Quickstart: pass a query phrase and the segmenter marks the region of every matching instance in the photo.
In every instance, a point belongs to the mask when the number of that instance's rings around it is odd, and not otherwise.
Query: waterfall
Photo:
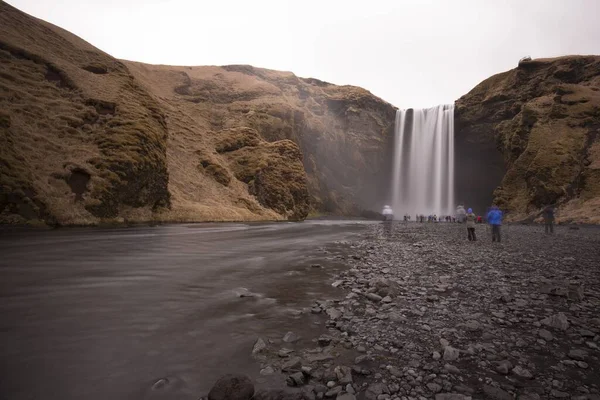
[[[392,206],[397,219],[407,214],[413,217],[418,214],[454,215],[454,105],[441,105],[433,108],[400,110],[396,111],[394,147],[392,194]]]

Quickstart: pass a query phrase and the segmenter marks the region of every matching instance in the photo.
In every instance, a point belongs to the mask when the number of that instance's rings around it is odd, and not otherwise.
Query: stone
[[[327,335],[321,335],[318,339],[318,344],[323,347],[327,346],[332,342],[333,338]]]
[[[336,288],[340,286],[345,281],[341,280],[338,280],[334,282],[330,285],[335,288]]]
[[[387,296],[383,297],[381,301],[384,303],[390,303],[392,302],[392,298],[390,296]]]
[[[428,389],[434,393],[438,393],[442,390],[442,386],[436,383],[432,382],[431,382],[426,385]]]
[[[568,356],[573,359],[576,360],[583,361],[587,358],[588,354],[589,353],[585,350],[579,349],[573,349],[569,351]]]
[[[503,375],[508,375],[513,366],[511,362],[507,360],[499,361],[496,365],[496,372],[497,372]]]
[[[343,387],[341,386],[334,386],[336,387],[332,388],[325,393],[325,397],[335,397],[343,391]]]
[[[456,367],[450,364],[445,364],[444,366],[444,370],[449,373],[458,374],[460,373],[460,370]]]
[[[444,350],[443,359],[447,361],[453,361],[458,359],[460,354],[459,350],[452,347],[448,345]]]
[[[331,320],[337,320],[342,317],[342,312],[334,308],[328,308],[326,311],[327,314]]]
[[[435,360],[440,360],[441,358],[441,354],[439,353],[440,352],[434,351],[432,355],[432,358]]]
[[[519,366],[517,366],[511,370],[516,375],[523,378],[527,379],[531,379],[533,378],[533,374],[528,370]]]
[[[481,325],[478,321],[472,320],[470,320],[465,323],[465,325],[466,329],[470,331],[477,331],[481,329]]]
[[[290,354],[294,352],[294,350],[286,348],[283,348],[279,350],[278,353],[277,353],[279,357],[284,358],[288,357]]]
[[[246,375],[230,374],[222,377],[215,383],[209,392],[208,396],[208,400],[250,400],[254,395],[255,390],[252,381]]]
[[[272,366],[268,366],[260,370],[260,375],[266,376],[274,374],[275,372],[274,368]]]
[[[554,389],[552,389],[550,393],[552,397],[559,398],[569,398],[571,394],[564,392]]]
[[[284,342],[287,343],[293,343],[301,339],[300,338],[300,337],[294,333],[292,332],[287,332],[283,339]]]
[[[301,368],[301,359],[298,357],[294,357],[284,363],[281,368],[283,372],[299,371]]]
[[[559,313],[554,315],[553,315],[542,320],[541,323],[544,325],[548,326],[565,331],[569,328],[569,323],[567,318],[564,313]]]
[[[551,341],[553,340],[553,336],[551,332],[545,329],[541,329],[538,331],[538,335],[543,339],[547,341]]]
[[[344,394],[340,394],[335,398],[338,400],[356,400],[356,396],[353,395],[355,394],[347,393],[342,393]]]
[[[263,339],[262,338],[258,338],[253,347],[252,354],[255,355],[261,353],[267,349],[267,345]]]
[[[513,396],[504,390],[500,388],[489,385],[483,385],[483,390],[485,394],[489,399],[498,400],[513,400]]]
[[[375,400],[377,399],[379,395],[386,394],[388,393],[388,389],[386,385],[381,383],[374,383],[370,385],[369,385],[365,393],[365,399],[368,400]]]
[[[319,354],[312,354],[307,356],[306,359],[309,363],[321,362],[333,360],[335,358],[330,354],[326,353],[323,353]]]
[[[286,380],[287,385],[292,387],[296,387],[304,385],[305,381],[304,374],[301,372],[296,372],[296,373],[289,375]]]
[[[439,393],[435,395],[435,400],[469,400],[472,398],[471,397],[456,393]]]
[[[352,372],[351,368],[344,366],[339,366],[334,369],[337,379],[340,384],[349,384],[353,382],[352,376]]]
[[[315,264],[311,264],[311,268],[322,268],[322,265],[317,263],[313,263]]]
[[[347,393],[352,394],[356,394],[356,392],[353,386],[350,383],[346,385],[345,389]]]
[[[364,296],[367,298],[375,302],[380,302],[382,299],[382,297],[374,293],[368,293]]]

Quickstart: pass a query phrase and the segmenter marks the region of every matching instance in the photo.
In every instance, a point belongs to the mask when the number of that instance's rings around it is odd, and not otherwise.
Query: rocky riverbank
[[[600,347],[600,230],[593,228],[574,229],[559,227],[554,236],[545,236],[538,226],[506,226],[503,243],[492,243],[484,226],[478,228],[479,242],[467,242],[464,226],[453,224],[397,224],[392,236],[385,237],[380,226],[373,226],[363,240],[348,244],[348,256],[337,255],[330,258],[344,258],[349,268],[334,276],[332,284],[339,292],[339,299],[318,300],[308,312],[325,316],[328,333],[316,338],[300,338],[292,332],[282,332],[282,340],[259,338],[252,350],[265,376],[282,374],[292,392],[257,391],[254,398],[416,399],[599,399]]]

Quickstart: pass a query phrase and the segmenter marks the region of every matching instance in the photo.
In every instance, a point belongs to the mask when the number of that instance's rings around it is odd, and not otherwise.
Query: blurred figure
[[[388,235],[391,235],[392,231],[393,215],[393,211],[389,205],[385,205],[382,212],[384,227],[384,233]]]
[[[553,234],[553,226],[555,218],[554,213],[554,208],[551,204],[542,211],[545,227],[545,233],[548,234]]]
[[[465,209],[463,205],[459,205],[456,210],[456,218],[459,223],[463,223],[465,221],[466,213]]]
[[[492,229],[492,242],[501,242],[501,234],[500,229],[502,222],[503,215],[501,210],[494,204],[491,209],[487,215],[487,220],[490,225]]]
[[[466,218],[467,229],[468,235],[468,240],[471,241],[476,241],[475,226],[476,220],[476,216],[471,208],[470,207],[467,211]]]
[[[477,216],[477,223],[480,224],[483,222],[483,219],[481,215],[479,216]]]

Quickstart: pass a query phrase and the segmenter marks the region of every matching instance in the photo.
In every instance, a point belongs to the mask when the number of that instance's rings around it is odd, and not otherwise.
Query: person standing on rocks
[[[500,229],[502,222],[503,214],[501,210],[494,204],[491,209],[487,215],[487,220],[492,230],[492,242],[501,242],[501,236]]]
[[[471,241],[476,241],[475,226],[476,221],[477,217],[473,212],[472,208],[467,209],[466,220],[468,236],[468,240]]]
[[[548,234],[553,234],[553,228],[555,216],[554,215],[554,209],[552,205],[548,205],[542,212],[545,226],[545,233]]]
[[[392,231],[393,215],[393,211],[389,205],[385,205],[382,212],[384,226],[384,230],[387,235],[390,235]]]

